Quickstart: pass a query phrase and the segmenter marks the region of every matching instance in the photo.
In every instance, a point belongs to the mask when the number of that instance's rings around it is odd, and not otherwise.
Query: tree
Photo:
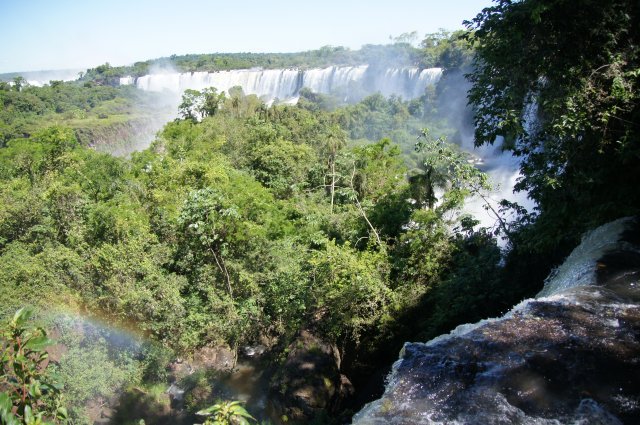
[[[13,82],[13,89],[18,92],[22,90],[22,89],[27,83],[25,79],[21,76],[16,76],[18,77],[14,77]]]
[[[233,289],[230,275],[225,263],[225,256],[229,242],[229,235],[233,233],[240,216],[236,207],[228,202],[225,196],[210,188],[193,191],[184,206],[179,218],[179,223],[184,232],[188,235],[189,241],[197,250],[203,250],[211,255],[224,278],[229,296],[233,299]]]
[[[203,100],[202,105],[200,109],[203,117],[215,115],[223,104],[225,100],[225,96],[224,92],[218,93],[214,86],[209,88],[205,88],[202,92]]]
[[[417,208],[413,211],[395,249],[395,267],[400,281],[411,291],[419,296],[439,281],[451,265],[451,258],[454,248],[450,235],[450,230],[457,221],[461,222],[463,228],[477,224],[463,215],[453,214],[452,218],[447,218],[450,213],[459,211],[469,196],[480,196],[491,209],[491,205],[485,199],[485,194],[491,187],[488,181],[488,176],[469,162],[467,154],[448,142],[444,137],[434,138],[426,128],[416,146],[416,151],[422,154],[422,166],[409,177],[410,190]],[[505,224],[496,210],[495,215],[504,231]],[[442,193],[439,200],[435,197],[436,189],[440,189]]]
[[[390,39],[395,43],[403,44],[401,43],[413,44],[418,38],[418,32],[416,31],[411,31],[413,32],[408,32],[400,34],[399,36],[393,37],[390,36]]]
[[[329,130],[326,136],[322,149],[327,159],[327,166],[330,179],[329,190],[331,198],[331,213],[333,213],[334,205],[336,182],[338,175],[336,172],[336,159],[338,151],[346,145],[346,134],[339,127],[334,125]]]
[[[226,98],[224,92],[218,93],[214,86],[201,91],[190,89],[184,91],[181,102],[179,106],[179,114],[183,119],[195,122],[201,121],[205,117],[215,115],[224,104]]]
[[[263,143],[253,149],[251,156],[251,167],[256,179],[272,190],[275,195],[280,198],[287,198],[304,186],[306,174],[313,158],[312,150],[308,145],[304,144],[297,145],[285,140],[279,139],[271,143]]]
[[[426,67],[439,67],[444,68],[445,72],[461,68],[465,65],[471,62],[473,56],[472,43],[472,35],[460,30],[452,33],[442,29],[435,33],[426,34],[420,45],[422,49],[421,52],[421,64]]]
[[[405,187],[405,175],[406,169],[400,156],[400,150],[398,146],[391,143],[390,139],[385,138],[373,144],[353,149],[353,157],[346,156],[343,160],[344,185],[348,187],[341,192],[354,203],[377,242],[380,248],[384,249],[380,233],[369,217],[367,210],[372,210],[377,213],[378,225],[387,228],[398,227],[397,218],[387,214],[381,214],[380,210],[376,211],[378,205],[400,193]],[[401,222],[406,217],[400,214]]]
[[[612,0],[605,3],[594,0],[530,0],[522,1],[498,0],[494,6],[485,9],[466,25],[474,34],[476,53],[473,72],[468,76],[473,85],[469,98],[475,110],[476,144],[490,144],[504,140],[504,146],[520,157],[522,178],[516,187],[527,192],[537,203],[539,212],[537,242],[539,250],[561,246],[570,247],[585,229],[623,215],[637,213],[640,209],[640,193],[632,182],[640,180],[640,58],[640,5],[634,0]]]
[[[356,341],[364,330],[373,326],[384,317],[392,299],[392,293],[388,286],[388,265],[385,254],[381,252],[361,251],[354,250],[348,243],[339,247],[334,241],[329,241],[322,250],[315,251],[308,261],[314,283],[312,289],[316,305],[315,317],[320,318],[320,326],[328,337],[335,342],[346,337]]]
[[[186,119],[196,122],[202,120],[202,108],[204,101],[202,94],[199,90],[188,89],[183,92],[181,103],[178,108],[179,114],[183,119],[188,120]]]
[[[446,137],[433,138],[429,130],[425,129],[420,140],[416,144],[416,151],[424,154],[424,162],[423,167],[426,171],[424,177],[413,180],[413,184],[425,186],[418,189],[418,199],[423,199],[429,209],[433,209],[435,205],[435,187],[445,189],[442,197],[443,203],[438,207],[443,210],[454,209],[460,207],[467,196],[480,196],[486,201],[485,194],[491,187],[487,175],[469,161],[469,155],[446,141]],[[500,220],[500,216],[494,211],[495,216]]]
[[[53,343],[47,336],[46,331],[42,328],[29,326],[28,321],[34,313],[30,308],[20,308],[13,317],[1,330],[0,387],[3,391],[0,395],[0,419],[3,424],[11,425],[18,424],[32,425],[47,424],[50,419],[56,422],[65,421],[67,414],[66,409],[60,405],[59,395],[61,387],[47,371],[48,355],[45,348]]]

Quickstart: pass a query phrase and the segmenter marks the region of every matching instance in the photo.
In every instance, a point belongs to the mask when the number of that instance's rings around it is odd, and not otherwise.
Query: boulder
[[[308,331],[301,331],[296,340],[287,347],[288,353],[286,360],[274,376],[271,383],[271,390],[274,396],[274,406],[282,418],[285,416],[289,422],[305,423],[335,410],[340,404],[343,398],[353,393],[353,388],[347,377],[340,374],[340,357],[339,352],[335,346],[322,340]]]

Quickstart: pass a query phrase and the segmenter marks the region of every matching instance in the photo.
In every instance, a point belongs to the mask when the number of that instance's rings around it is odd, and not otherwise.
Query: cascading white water
[[[297,99],[301,89],[306,87],[317,93],[342,95],[349,99],[378,92],[386,96],[395,95],[407,99],[412,99],[421,95],[427,86],[437,82],[443,71],[439,68],[421,70],[414,67],[377,69],[372,69],[367,65],[359,66],[335,66],[305,70],[291,69],[252,69],[211,72],[176,73],[172,72],[164,72],[147,75],[138,78],[124,77],[119,80],[121,85],[135,84],[139,89],[160,92],[165,90],[179,95],[186,89],[201,90],[208,87],[214,87],[219,91],[227,92],[231,87],[240,86],[246,94],[254,94],[268,101]]]
[[[469,135],[463,138],[462,148],[474,155],[478,162],[478,166],[489,175],[490,181],[493,188],[491,193],[483,199],[479,197],[470,199],[465,206],[465,211],[471,214],[480,221],[480,225],[484,227],[491,227],[495,225],[497,217],[494,212],[499,210],[499,201],[504,199],[518,204],[530,212],[535,208],[535,202],[528,197],[528,193],[524,191],[514,193],[514,188],[521,176],[520,167],[520,159],[508,151],[503,152],[499,146],[503,143],[499,137],[493,145],[484,145],[480,147],[474,147],[473,137]],[[523,115],[523,125],[529,135],[534,135],[538,130],[539,123],[537,119],[538,109],[537,103],[534,98],[528,102]],[[506,221],[510,221],[515,217],[505,217]],[[488,203],[491,208],[486,208]],[[505,242],[500,240],[501,244]]]
[[[640,325],[640,292],[638,281],[640,274],[640,258],[637,219],[623,218],[600,227],[589,233],[558,270],[547,279],[544,289],[537,297],[523,301],[502,317],[460,326],[450,333],[424,343],[406,343],[390,375],[382,398],[366,405],[352,420],[357,425],[408,424],[587,424],[620,425],[624,423],[637,423],[640,418],[640,371],[637,366],[640,346],[637,330]]]
[[[133,85],[135,82],[135,78],[130,76],[126,76],[128,77],[121,77],[119,81],[119,84],[122,85]]]
[[[619,245],[618,239],[627,226],[630,219],[622,218],[600,227],[585,235],[581,243],[570,255],[561,266],[556,269],[547,279],[543,289],[536,297],[551,296],[578,286],[593,285],[596,281],[596,269],[594,265],[599,258]]]
[[[493,189],[484,197],[472,197],[465,204],[464,211],[480,221],[480,226],[490,228],[495,226],[497,218],[494,212],[500,209],[499,202],[504,199],[516,203],[531,212],[536,205],[528,196],[528,192],[514,192],[514,188],[520,177],[520,159],[509,152],[503,152],[496,146],[483,146],[479,148],[474,148],[471,142],[463,144],[463,149],[473,154],[477,162],[477,166],[487,174]],[[514,217],[504,217],[507,222],[512,221]],[[487,208],[488,203],[491,208]],[[501,244],[505,241],[500,240]]]
[[[302,87],[305,87],[317,93],[334,93],[338,90],[344,90],[348,93],[350,84],[361,83],[369,66],[364,65],[356,67],[341,67],[335,66],[324,68],[311,69],[303,72]]]
[[[277,98],[282,99],[293,97],[299,89],[299,71],[286,69],[288,70],[246,70],[224,71],[209,73],[205,72],[183,73],[163,73],[147,75],[138,78],[136,82],[137,87],[143,90],[160,92],[166,90],[179,94],[188,89],[200,90],[210,87],[214,87],[219,91],[226,91],[235,86],[241,86],[245,93],[265,96],[271,99]],[[129,76],[121,79],[121,84],[125,84],[131,81]]]
[[[424,92],[425,87],[435,83],[440,77],[442,72],[440,68],[433,68],[421,70],[414,67],[406,68],[393,68],[387,69],[382,73],[375,75],[375,79],[374,86],[379,87],[380,92],[386,96],[399,95],[406,99],[412,99],[421,96]]]

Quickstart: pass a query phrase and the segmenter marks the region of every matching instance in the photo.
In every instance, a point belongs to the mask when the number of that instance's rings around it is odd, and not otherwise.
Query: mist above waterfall
[[[23,77],[29,85],[40,87],[46,84],[53,80],[58,81],[72,81],[78,79],[79,75],[85,70],[77,69],[70,69],[66,70],[46,70],[40,71],[16,72],[0,74],[0,81],[10,81],[16,77]]]
[[[436,83],[441,75],[441,70],[437,68],[421,70],[414,67],[392,68],[374,68],[367,65],[358,66],[331,66],[326,68],[296,69],[244,69],[227,71],[179,73],[157,68],[154,72],[137,78],[127,77],[120,78],[120,84],[135,84],[139,88],[146,91],[181,93],[187,89],[201,90],[213,86],[219,91],[227,92],[233,87],[240,86],[245,94],[254,94],[269,102],[277,99],[281,101],[296,100],[302,87],[318,93],[340,96],[346,101],[353,102],[361,99],[367,95],[379,92],[386,96],[395,95],[407,99],[412,99],[422,95],[426,87]]]

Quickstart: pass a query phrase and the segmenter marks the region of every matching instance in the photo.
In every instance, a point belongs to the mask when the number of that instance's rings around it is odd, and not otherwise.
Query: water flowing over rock
[[[599,228],[588,234],[560,268],[546,281],[544,290],[536,297],[522,302],[501,318],[460,326],[452,332],[425,343],[407,343],[393,368],[383,397],[367,405],[353,419],[354,424],[603,424],[640,423],[640,226],[637,219],[620,219]]]
[[[165,91],[180,94],[187,89],[201,90],[213,86],[219,91],[227,92],[232,87],[241,86],[245,94],[254,94],[268,101],[278,100],[295,102],[302,88],[307,88],[318,93],[338,95],[349,101],[356,101],[369,94],[379,92],[386,96],[396,95],[406,99],[413,99],[423,94],[426,87],[437,82],[443,71],[439,68],[434,68],[421,70],[415,67],[393,68],[376,68],[365,65],[359,66],[335,66],[305,70],[293,69],[248,69],[213,72],[196,72],[188,73],[162,72],[134,78],[129,76],[120,78],[120,85],[134,84],[142,90],[161,92]]]

